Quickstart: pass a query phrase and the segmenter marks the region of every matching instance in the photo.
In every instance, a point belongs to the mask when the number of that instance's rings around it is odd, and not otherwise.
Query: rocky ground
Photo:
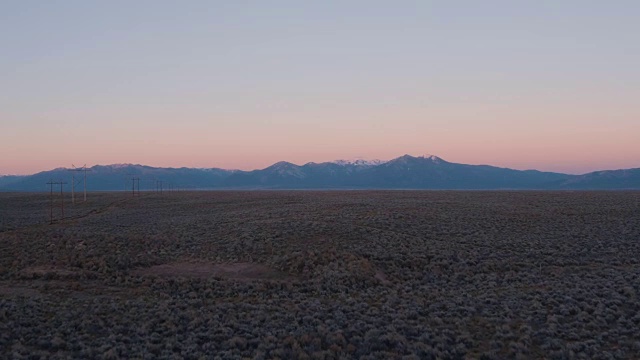
[[[264,191],[260,192],[202,192],[144,193],[136,199],[129,193],[90,194],[87,203],[65,204],[66,219],[49,224],[49,194],[0,194],[0,358],[246,358],[485,359],[524,358],[573,359],[638,359],[640,352],[640,192],[508,192],[386,191],[382,192]]]

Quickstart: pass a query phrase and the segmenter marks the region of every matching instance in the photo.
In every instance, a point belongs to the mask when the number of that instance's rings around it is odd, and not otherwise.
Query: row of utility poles
[[[127,175],[132,177],[129,179],[132,181],[131,186],[132,197],[140,196],[140,178],[131,174]],[[155,192],[161,194],[165,191],[165,186],[164,181],[160,180],[155,180]],[[177,190],[174,183],[168,183],[167,186],[166,191],[172,192]]]
[[[60,207],[60,220],[64,219],[64,207],[63,186],[68,183],[61,180],[56,182],[56,181],[51,180],[46,184],[50,186],[50,199],[49,204],[50,224],[59,219],[54,219],[54,207]],[[72,204],[75,204],[75,192],[76,180],[75,176],[77,172],[84,172],[83,181],[84,185],[83,187],[84,197],[83,201],[86,202],[87,200],[87,191],[86,187],[87,183],[87,171],[92,171],[86,168],[86,164],[80,168],[76,168],[72,163],[72,169],[66,169],[72,172],[72,179],[71,183],[72,193]],[[54,193],[53,189],[54,185],[60,185],[60,203],[55,205],[54,198]]]
[[[140,190],[139,186],[140,178],[138,177],[133,176],[131,179],[132,181],[132,193],[133,197],[140,196]],[[137,193],[136,190],[136,182],[137,184]]]
[[[68,183],[61,180],[59,181],[51,180],[45,184],[50,185],[50,199],[49,204],[50,224],[52,224],[56,221],[64,219],[64,202],[63,187]],[[87,202],[87,172],[92,170],[91,169],[87,169],[86,164],[79,168],[72,164],[72,169],[66,169],[72,173],[71,190],[72,205],[76,203],[75,194],[75,186],[80,183],[76,181],[76,173],[81,172],[83,173],[83,178],[79,181],[83,182],[83,201]],[[140,178],[131,174],[126,174],[131,177],[132,184],[131,189],[133,197],[140,197]],[[155,192],[163,195],[164,187],[164,182],[160,180],[155,180]],[[54,201],[57,194],[54,193],[54,186],[59,186],[60,192],[60,202],[58,203]],[[175,185],[169,182],[167,190],[171,192],[176,191]],[[54,208],[60,208],[60,218],[54,218]]]

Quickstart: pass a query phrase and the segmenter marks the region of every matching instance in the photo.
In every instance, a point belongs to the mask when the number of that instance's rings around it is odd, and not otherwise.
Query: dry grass
[[[324,192],[264,192],[151,193],[135,199],[121,193],[91,194],[88,202],[65,208],[70,218],[48,226],[47,196],[43,194],[0,194],[0,357],[15,358],[195,358],[204,357],[239,358],[467,358],[634,359],[640,351],[640,241],[640,192],[448,192],[444,191]]]
[[[245,262],[241,263],[225,263],[217,264],[201,262],[173,262],[171,263],[157,265],[145,268],[136,269],[130,273],[135,276],[155,276],[174,277],[197,278],[201,279],[216,278],[244,280],[286,280],[292,277],[281,271],[274,270],[266,266],[259,264]]]

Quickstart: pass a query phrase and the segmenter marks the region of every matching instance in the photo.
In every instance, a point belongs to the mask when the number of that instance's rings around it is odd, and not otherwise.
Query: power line
[[[131,188],[132,194],[133,197],[138,196],[140,196],[140,178],[136,176],[133,174],[128,174],[126,175],[131,176],[132,186]],[[136,189],[136,184],[137,186],[137,192]]]
[[[64,204],[63,189],[63,185],[67,184],[68,183],[62,181],[55,182],[51,180],[46,184],[51,186],[50,187],[50,224],[54,224],[53,211],[54,204],[53,197],[54,199],[53,190],[53,186],[56,185],[60,185],[60,200],[61,216],[60,220],[64,220]]]
[[[136,188],[135,186],[137,181],[137,196],[139,196],[140,195],[139,190],[139,184],[140,178],[134,177],[131,178],[132,182],[132,194],[135,198],[136,194]]]
[[[72,164],[73,169],[67,169],[67,170],[72,172],[72,203],[75,204],[75,172],[84,172],[84,202],[86,202],[87,198],[86,179],[86,175],[87,171],[91,171],[92,170],[86,168],[86,164],[81,167],[82,168],[77,168]]]
[[[88,201],[87,200],[87,189],[86,187],[87,171],[91,171],[91,170],[86,168],[86,163],[83,167],[84,171],[84,202]]]

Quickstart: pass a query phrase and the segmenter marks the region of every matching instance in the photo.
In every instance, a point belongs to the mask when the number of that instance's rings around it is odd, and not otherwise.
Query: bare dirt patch
[[[26,286],[15,285],[2,282],[4,283],[0,283],[0,296],[4,297],[17,296],[32,297],[38,295],[40,295],[40,291]]]
[[[57,278],[71,278],[76,277],[82,273],[78,270],[67,269],[51,266],[35,266],[23,269],[20,273],[21,277],[26,278],[30,278],[47,276],[51,276]]]
[[[391,285],[392,283],[392,282],[388,280],[387,276],[381,270],[377,270],[374,275],[375,279],[379,280],[383,285]]]
[[[176,262],[166,264],[158,265],[147,268],[136,269],[132,274],[134,275],[147,276],[176,277],[197,278],[207,278],[216,277],[239,280],[284,280],[292,278],[289,274],[275,270],[260,264],[246,262],[236,263],[226,263],[216,264],[201,262],[192,263],[186,262]]]

